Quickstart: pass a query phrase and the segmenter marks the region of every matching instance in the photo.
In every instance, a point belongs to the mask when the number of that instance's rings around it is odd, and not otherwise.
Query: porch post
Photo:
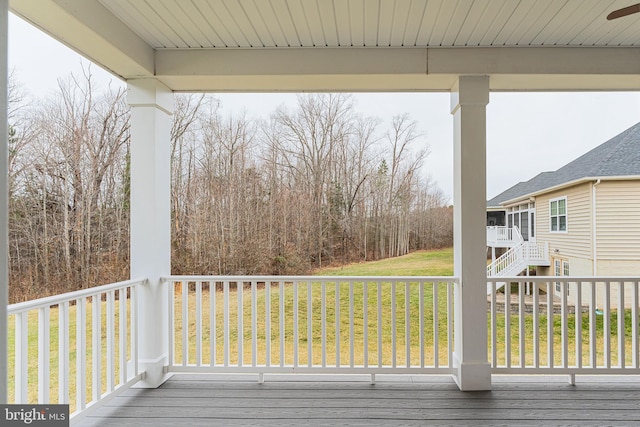
[[[171,117],[173,110],[173,93],[154,78],[128,80],[128,102],[131,107],[131,228],[130,232],[131,278],[148,278],[149,282],[141,287],[138,296],[138,340],[139,370],[145,374],[140,386],[151,388],[157,387],[165,381],[164,367],[168,364],[168,323],[166,284],[160,284],[160,278],[171,273],[170,204],[170,141]]]
[[[451,112],[454,117],[454,272],[461,282],[454,295],[454,325],[455,347],[453,365],[454,379],[461,390],[491,390],[491,373],[488,361],[488,346],[486,292],[486,106],[489,101],[489,76],[461,76],[451,91]]]
[[[8,9],[8,0],[0,0],[0,136],[0,338],[0,404],[6,404],[8,400],[8,324],[7,320],[8,288],[9,284],[8,277],[8,194],[9,189],[8,184]]]

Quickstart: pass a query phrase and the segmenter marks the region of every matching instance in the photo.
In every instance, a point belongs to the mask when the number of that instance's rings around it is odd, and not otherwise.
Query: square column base
[[[164,356],[156,360],[139,360],[139,372],[144,372],[141,380],[131,387],[134,388],[157,388],[169,379],[173,374],[166,372],[165,368],[166,364],[166,358]]]
[[[452,376],[461,391],[489,391],[492,389],[491,376],[491,365],[487,362],[464,362],[460,363],[458,356],[454,353],[453,357],[454,361]]]

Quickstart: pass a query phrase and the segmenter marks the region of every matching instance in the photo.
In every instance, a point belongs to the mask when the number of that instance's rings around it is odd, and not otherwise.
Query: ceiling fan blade
[[[620,9],[616,10],[612,12],[607,16],[607,20],[611,20],[619,18],[636,13],[640,12],[640,4],[636,4]]]

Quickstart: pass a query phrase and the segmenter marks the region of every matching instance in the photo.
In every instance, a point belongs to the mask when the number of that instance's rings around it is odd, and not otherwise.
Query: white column
[[[491,372],[487,357],[488,352],[486,278],[486,106],[489,101],[489,78],[485,76],[461,76],[452,90],[451,99],[451,111],[454,117],[454,272],[461,282],[454,295],[455,348],[453,364],[453,374],[457,384],[461,390],[491,390]]]
[[[8,0],[0,0],[0,124],[0,338],[0,404],[6,404],[8,397],[8,379],[7,374],[8,366],[7,315],[8,293],[8,173]]]
[[[131,257],[131,278],[148,277],[149,283],[141,287],[138,297],[139,351],[140,371],[146,373],[140,387],[157,387],[167,379],[162,369],[168,364],[168,302],[165,284],[160,284],[160,278],[171,273],[170,191],[170,141],[171,119],[174,101],[172,91],[154,79],[135,79],[128,81],[128,102],[131,107],[131,239],[130,245]]]

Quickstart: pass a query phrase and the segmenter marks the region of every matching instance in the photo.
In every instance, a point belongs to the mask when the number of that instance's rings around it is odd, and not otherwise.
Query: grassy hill
[[[453,248],[443,249],[444,250],[422,251],[414,252],[404,256],[376,261],[371,261],[351,264],[339,267],[331,267],[315,270],[314,275],[341,276],[449,276],[453,275]]]

